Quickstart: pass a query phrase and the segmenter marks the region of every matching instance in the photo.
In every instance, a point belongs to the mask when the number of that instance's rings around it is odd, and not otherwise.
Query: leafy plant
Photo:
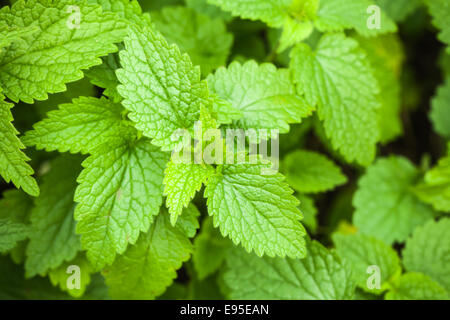
[[[0,170],[3,194],[0,204],[0,272],[0,298],[7,299],[351,299],[449,299],[450,209],[450,55],[449,1],[445,0],[188,0],[184,1],[90,0],[19,0],[2,4],[0,11]],[[433,55],[424,59],[416,54],[426,40]],[[418,56],[426,65],[417,63]]]

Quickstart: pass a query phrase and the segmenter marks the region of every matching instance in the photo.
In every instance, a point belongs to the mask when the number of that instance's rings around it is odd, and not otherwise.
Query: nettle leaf
[[[176,270],[180,268],[183,262],[188,260],[192,252],[192,245],[190,239],[194,236],[199,225],[197,219],[200,212],[191,204],[180,217],[174,227],[170,222],[169,215],[165,208],[161,208],[161,212],[155,219],[148,232],[140,236],[136,244],[129,247],[125,253],[117,258],[115,262],[103,272],[112,298],[117,299],[152,299],[162,294],[171,283],[176,276]]]
[[[318,102],[318,114],[324,125],[327,136],[331,139],[333,147],[341,152],[347,161],[367,165],[371,163],[375,155],[375,147],[379,137],[379,133],[376,113],[379,106],[377,95],[379,91],[377,81],[372,75],[372,71],[365,55],[355,40],[348,38],[343,34],[329,34],[322,36],[314,52],[307,44],[299,44],[291,52],[291,68],[300,93],[304,94],[309,104],[314,105]]]
[[[191,163],[187,164],[170,161],[167,165],[163,182],[164,186],[164,193],[167,197],[166,202],[170,215],[170,220],[173,226],[182,212],[183,208],[187,207],[195,195],[201,188],[202,186],[215,171],[211,165]]]
[[[39,188],[35,180],[32,176],[35,172],[27,162],[30,159],[20,150],[26,148],[17,136],[18,132],[12,124],[13,118],[10,109],[12,108],[12,104],[5,102],[0,88],[0,170],[0,174],[6,182],[12,181],[17,188],[21,188],[30,195],[35,196],[39,196]]]
[[[25,239],[29,237],[30,231],[30,227],[22,223],[13,221],[13,220],[6,218],[0,218],[0,253],[4,253],[14,248],[18,242]]]
[[[335,245],[337,254],[348,262],[352,269],[354,278],[360,288],[366,291],[378,294],[385,290],[391,280],[400,275],[401,269],[400,260],[395,250],[382,241],[375,238],[361,234],[348,234],[346,235],[337,233],[332,236]],[[368,279],[370,275],[367,271],[370,266],[378,266],[381,278],[380,281],[381,289],[370,289],[367,284]]]
[[[92,152],[96,147],[105,142],[112,139],[119,139],[120,136],[131,134],[136,131],[130,123],[123,120],[125,111],[122,105],[113,102],[103,97],[99,99],[92,97],[82,97],[73,100],[71,104],[64,104],[60,105],[58,110],[50,111],[47,118],[33,125],[34,130],[28,131],[23,138],[24,143],[29,146],[36,146],[37,149],[44,149],[48,151],[58,150],[59,152],[86,153]]]
[[[400,115],[402,106],[401,99],[401,83],[402,65],[404,58],[404,54],[401,42],[397,34],[381,35],[374,38],[368,38],[360,36],[355,37],[359,44],[365,51],[370,62],[376,79],[379,85],[380,91],[377,98],[381,103],[377,113],[377,118],[380,134],[380,142],[385,144],[393,140],[403,133],[403,128],[402,120]]]
[[[431,221],[424,225],[417,228],[412,235],[406,242],[406,246],[402,253],[403,257],[403,262],[406,270],[411,271],[421,272],[429,276],[434,280],[441,284],[450,293],[450,279],[448,275],[448,270],[450,270],[450,218],[444,218],[439,221]]]
[[[374,1],[368,0],[354,0],[350,1],[346,0],[320,0],[315,24],[318,30],[322,32],[333,31],[342,31],[345,29],[354,29],[360,34],[364,36],[372,36],[397,31],[397,28],[395,24],[384,12],[380,10],[380,18],[379,25],[372,25],[371,16],[379,13],[376,11],[369,11],[369,8],[374,5]]]
[[[236,123],[236,127],[243,128],[279,129],[283,133],[289,132],[289,123],[300,123],[301,119],[309,116],[314,109],[311,105],[307,104],[304,99],[297,95],[294,84],[291,82],[289,70],[285,69],[277,69],[274,65],[267,63],[259,65],[254,61],[249,61],[242,65],[238,62],[233,62],[226,68],[219,68],[214,75],[210,75],[207,79],[211,91],[215,93],[221,98],[232,103],[232,107],[242,112],[243,118]]]
[[[75,200],[78,204],[75,211],[75,218],[78,222],[77,227],[77,233],[81,234],[82,248],[87,250],[87,256],[96,271],[114,261],[116,253],[122,254],[126,249],[128,243],[134,244],[138,238],[140,232],[146,232],[153,220],[154,216],[158,214],[162,199],[162,182],[165,165],[168,160],[168,156],[150,143],[148,139],[141,139],[136,141],[134,137],[125,137],[108,142],[98,147],[92,155],[83,162],[84,169],[78,178],[79,185],[75,193]]]
[[[298,260],[265,257],[260,258],[253,254],[250,254],[239,248],[233,248],[227,258],[227,266],[224,276],[224,280],[230,291],[229,298],[234,299],[254,300],[259,299],[325,300],[352,299],[355,288],[355,284],[351,277],[350,271],[335,254],[329,251],[318,242],[314,241],[308,245],[308,252],[305,259]]]
[[[450,213],[450,153],[449,155],[441,159],[436,166],[426,173],[424,181],[415,188],[416,195],[423,201],[432,205],[437,210]],[[450,150],[450,143],[449,145],[449,152]]]
[[[186,54],[182,55],[176,45],[169,46],[166,41],[160,34],[149,28],[140,28],[136,26],[131,26],[125,42],[126,50],[120,51],[120,58],[123,69],[117,70],[117,76],[122,84],[118,88],[119,93],[124,97],[123,104],[130,112],[129,117],[134,122],[137,129],[142,131],[145,136],[152,138],[152,142],[166,151],[173,149],[179,143],[171,139],[172,134],[180,129],[192,130],[194,122],[199,119],[201,105],[208,105],[208,90],[206,82],[200,79],[200,71],[198,67],[194,67]]]
[[[292,195],[292,191],[284,181],[284,177],[279,173],[272,175],[261,175],[262,170],[268,166],[263,165],[238,164],[218,166],[217,173],[209,178],[205,191],[209,215],[213,216],[214,226],[219,227],[222,234],[229,237],[236,244],[240,243],[248,251],[253,251],[259,256],[265,254],[272,257],[276,256],[285,257],[301,258],[305,256],[306,252],[304,237],[306,233],[300,221],[302,214],[297,208],[298,200]]]
[[[446,0],[424,0],[427,5],[430,13],[433,19],[433,24],[441,31],[438,36],[439,40],[448,45],[446,52],[450,54],[450,22],[448,18],[450,14],[450,3]]]
[[[200,233],[194,238],[194,249],[192,257],[193,265],[199,279],[202,280],[220,269],[224,262],[226,257],[227,251],[231,246],[231,242],[220,234],[219,230],[213,226],[213,222],[211,217],[208,217],[203,221]]]
[[[398,156],[390,156],[392,157],[379,159],[375,164],[368,168],[364,176],[359,180],[358,184],[359,188],[355,194],[353,201],[356,210],[353,217],[353,222],[360,232],[364,234],[373,236],[389,244],[396,241],[401,242],[405,240],[417,226],[426,222],[433,218],[433,210],[421,202],[416,197],[413,192],[413,187],[416,181],[420,177],[420,173],[408,159]]]
[[[407,273],[396,279],[392,284],[392,289],[386,294],[385,299],[388,300],[448,300],[449,298],[448,293],[437,283],[424,274],[410,272],[412,273]]]
[[[298,150],[286,155],[281,166],[286,175],[286,180],[292,188],[301,193],[316,193],[334,189],[336,186],[341,185],[347,182],[347,178],[336,164],[323,155],[312,151],[302,150]]]
[[[152,21],[156,27],[164,36],[169,42],[178,45],[181,51],[186,52],[191,59],[193,64],[201,66],[202,75],[206,76],[219,66],[225,65],[233,42],[233,35],[227,32],[225,23],[219,19],[212,19],[207,16],[196,13],[193,9],[179,6],[180,7],[165,7],[159,12],[152,13]]]
[[[439,87],[435,96],[432,101],[432,109],[430,115],[431,120],[434,128],[437,133],[447,138],[450,138],[450,80],[447,80],[445,84]]]
[[[111,13],[102,13],[101,7],[94,5],[88,5],[83,1],[76,2],[69,0],[54,1],[42,0],[22,0],[14,3],[11,8],[5,6],[0,11],[0,20],[5,21],[11,27],[27,27],[36,26],[40,29],[20,41],[16,41],[7,50],[0,53],[0,85],[4,90],[6,96],[16,102],[20,100],[29,103],[33,103],[34,99],[43,100],[48,98],[47,93],[54,93],[66,91],[65,83],[76,81],[83,77],[82,70],[102,63],[98,57],[117,51],[116,43],[122,41],[126,31],[126,24]]]
[[[73,217],[75,205],[73,199],[76,186],[77,177],[81,170],[81,164],[82,160],[81,156],[65,155],[57,158],[50,163],[50,172],[44,176],[41,186],[41,194],[35,201],[35,205],[31,212],[31,225],[32,231],[26,251],[26,257],[25,268],[27,277],[32,277],[38,274],[44,276],[51,269],[57,268],[65,261],[69,261],[73,259],[81,248],[79,236],[75,232],[76,223]]]

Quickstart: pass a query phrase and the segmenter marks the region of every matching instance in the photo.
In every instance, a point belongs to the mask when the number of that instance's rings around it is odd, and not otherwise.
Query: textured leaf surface
[[[85,75],[90,79],[91,83],[99,87],[104,89],[103,94],[115,102],[119,102],[123,99],[120,95],[117,90],[117,86],[120,84],[118,80],[115,72],[120,66],[119,55],[115,53],[102,58],[102,64],[85,71]]]
[[[219,19],[213,19],[197,13],[192,9],[181,7],[167,7],[158,12],[152,13],[152,21],[158,29],[170,43],[176,44],[182,52],[186,52],[192,60],[192,63],[201,67],[202,73],[205,76],[218,67],[225,65],[233,42],[233,35],[227,32],[225,23]]]
[[[353,219],[354,225],[358,228],[361,233],[373,236],[389,244],[398,241],[402,243],[415,228],[433,217],[433,212],[430,208],[419,201],[414,194],[412,188],[420,174],[410,161],[402,157],[393,157],[379,159],[375,164],[368,168],[366,173],[358,182],[359,187],[354,197],[353,202],[356,209]]]
[[[426,173],[424,181],[417,186],[415,190],[416,195],[423,201],[432,205],[437,210],[450,213],[450,154],[440,160],[436,166]],[[450,149],[450,143],[449,145],[449,151]]]
[[[231,243],[228,239],[222,237],[218,229],[213,227],[213,222],[211,217],[207,217],[202,224],[201,231],[194,241],[193,264],[198,276],[200,280],[204,279],[218,270],[223,264],[225,260],[228,248],[230,247]]]
[[[0,253],[4,253],[14,248],[15,245],[20,241],[26,239],[29,235],[30,231],[29,226],[18,222],[15,222],[9,219],[1,218],[0,221]]]
[[[50,172],[45,176],[41,185],[41,195],[35,200],[35,205],[31,212],[31,225],[32,231],[26,253],[27,256],[25,266],[27,277],[32,277],[38,274],[44,276],[51,269],[57,268],[65,261],[69,261],[75,258],[76,254],[81,248],[79,236],[75,232],[75,228],[76,224],[73,215],[75,204],[73,200],[75,189],[77,185],[76,180],[78,175],[81,170],[81,164],[82,158],[78,156],[61,156],[50,162]]]
[[[373,28],[369,19],[375,12],[368,12],[368,8],[372,5],[374,5],[374,1],[366,0],[354,0],[350,1],[346,0],[320,0],[319,9],[317,15],[316,27],[322,32],[331,31],[340,31],[351,28],[356,30],[360,34],[364,36],[371,36],[391,32],[395,32],[397,29],[395,24],[382,10],[379,27]]]
[[[101,63],[99,57],[118,50],[114,43],[122,41],[126,31],[126,24],[117,18],[113,13],[102,13],[100,6],[88,5],[82,1],[76,4],[80,11],[81,17],[79,25],[75,14],[67,9],[75,2],[68,0],[55,1],[41,0],[31,0],[27,1],[17,1],[11,8],[6,6],[0,10],[0,20],[5,21],[10,27],[29,27],[36,24],[39,30],[26,37],[22,41],[18,41],[6,51],[0,52],[0,85],[4,90],[6,96],[16,102],[20,100],[32,104],[34,99],[43,100],[48,98],[47,93],[54,93],[66,91],[65,83],[76,81],[84,77],[81,69],[85,69]],[[97,36],[101,33],[101,37]]]
[[[359,234],[334,234],[333,239],[338,255],[349,263],[352,268],[354,278],[357,282],[359,287],[367,291],[379,294],[384,289],[384,285],[393,278],[401,273],[401,269],[400,260],[395,250],[382,241],[372,237]],[[380,278],[381,290],[374,289],[370,290],[367,285],[367,280],[370,275],[367,272],[368,267],[376,265],[379,268],[381,279]]]
[[[296,196],[300,202],[299,209],[302,213],[304,218],[303,217],[302,223],[313,233],[315,233],[317,229],[318,225],[318,217],[317,219],[318,210],[312,198],[303,194],[297,194]]]
[[[59,152],[88,153],[93,151],[99,145],[111,139],[119,139],[119,137],[136,131],[131,125],[122,120],[124,108],[119,104],[114,103],[104,98],[99,99],[91,97],[81,97],[75,100],[70,104],[64,104],[60,105],[58,110],[52,111],[48,113],[48,117],[34,125],[34,130],[27,132],[23,140],[26,145],[34,145],[39,149],[44,149],[48,151],[58,150]]]
[[[331,140],[333,147],[341,152],[348,162],[355,161],[363,165],[368,165],[373,160],[375,153],[375,147],[379,134],[376,113],[379,103],[376,96],[379,91],[376,79],[372,76],[372,71],[365,55],[355,40],[347,38],[342,34],[330,34],[322,37],[315,51],[305,44],[299,44],[291,52],[291,68],[300,93],[305,94],[306,100],[313,105],[318,104],[318,113],[321,120],[323,120],[326,133]]]
[[[253,254],[250,254],[239,248],[234,248],[227,259],[227,268],[223,279],[230,290],[230,299],[279,299],[283,300],[292,299],[310,300],[341,299],[351,299],[354,293],[355,284],[351,278],[351,273],[336,255],[330,252],[317,242],[314,241],[308,245],[308,252],[306,258],[299,260],[264,257],[260,258]]]
[[[386,300],[449,300],[448,293],[441,286],[426,275],[419,273],[406,273],[394,281],[392,290],[387,293],[385,297]]]
[[[150,25],[150,17],[148,13],[143,13],[140,5],[138,1],[136,0],[88,0],[88,3],[97,4],[101,5],[104,12],[112,12],[116,13],[119,17],[124,19],[129,24],[137,24],[142,26],[146,26]]]
[[[297,95],[294,85],[291,81],[289,71],[285,69],[277,69],[274,65],[267,63],[259,65],[254,61],[250,61],[243,64],[234,61],[228,68],[221,68],[217,70],[215,74],[208,77],[208,84],[212,91],[216,93],[219,97],[232,103],[232,106],[242,112],[243,118],[236,123],[236,127],[246,128],[278,129],[282,132],[287,132],[289,129],[289,123],[296,123],[301,122],[301,119],[310,115],[314,108],[306,103],[302,98]]]
[[[219,227],[222,234],[229,237],[236,244],[240,243],[249,251],[253,251],[258,255],[299,257],[304,257],[306,252],[304,239],[305,231],[300,221],[302,215],[297,208],[298,200],[292,195],[292,191],[284,181],[284,177],[280,174],[270,175],[260,175],[264,165],[254,165],[238,164],[236,165],[226,165],[219,167],[218,172],[209,179],[205,192],[209,215],[213,216],[214,226]]]
[[[433,19],[433,23],[440,31],[438,38],[444,43],[450,46],[450,21],[448,18],[450,15],[450,3],[446,0],[425,0],[425,3],[428,5],[429,11]],[[450,47],[447,47],[447,52],[450,53]]]
[[[304,193],[314,193],[326,191],[334,188],[337,186],[345,183],[347,179],[343,174],[340,168],[325,156],[315,152],[303,150],[298,150],[287,155],[283,161],[284,170],[286,175],[286,180],[296,191]]]
[[[163,173],[168,157],[149,142],[148,138],[137,141],[125,137],[121,140],[117,140],[100,146],[83,164],[84,169],[78,178],[79,185],[75,194],[75,200],[78,204],[75,213],[75,217],[78,222],[77,227],[77,233],[81,234],[83,248],[87,250],[87,256],[96,271],[97,270],[114,261],[116,253],[124,253],[128,243],[135,243],[141,231],[147,231],[162,202],[162,187]]]
[[[421,0],[375,0],[375,3],[379,5],[386,13],[387,15],[395,21],[403,21],[408,16],[420,7],[421,3]]]
[[[411,238],[407,240],[405,249],[403,251],[403,260],[406,270],[420,272],[426,274],[439,283],[450,293],[450,279],[449,275],[450,265],[450,218],[442,218],[439,222],[431,221],[424,225],[417,228],[414,232]]]
[[[214,172],[214,168],[210,165],[190,163],[192,164],[175,163],[171,160],[167,165],[165,172],[165,176],[163,181],[164,185],[164,193],[167,197],[166,202],[170,215],[171,224],[175,225],[178,217],[182,212],[183,208],[187,207],[192,199],[206,181]]]
[[[129,247],[125,254],[118,257],[112,266],[107,268],[104,273],[112,298],[119,299],[152,299],[162,294],[176,276],[176,270],[180,268],[183,262],[188,260],[192,251],[192,245],[189,238],[193,237],[198,227],[197,217],[199,213],[195,207],[189,206],[174,227],[171,225],[168,212],[163,208],[157,217],[147,233],[141,235],[136,244]]]
[[[30,159],[20,150],[26,148],[17,136],[18,132],[12,124],[13,118],[10,110],[12,105],[4,101],[4,97],[0,92],[0,173],[7,183],[8,182],[12,181],[16,187],[21,188],[30,195],[35,196],[39,195],[39,188],[34,178],[31,175],[35,172],[26,162]]]
[[[142,29],[134,26],[129,29],[129,34],[125,41],[126,50],[120,51],[120,58],[123,69],[117,70],[117,76],[122,84],[118,88],[119,92],[124,98],[123,105],[130,111],[129,118],[135,122],[136,128],[140,130],[148,137],[154,140],[151,142],[165,150],[171,150],[177,143],[171,140],[171,135],[179,129],[192,129],[194,123],[199,117],[201,104],[207,104],[208,90],[206,82],[200,80],[200,73],[199,68],[193,66],[187,55],[182,55],[176,46],[169,46],[163,37],[150,28]]]

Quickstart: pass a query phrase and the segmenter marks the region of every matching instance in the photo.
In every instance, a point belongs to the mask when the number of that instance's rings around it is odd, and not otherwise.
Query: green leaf
[[[404,241],[418,225],[425,223],[433,217],[433,213],[432,209],[420,202],[413,193],[413,185],[420,176],[420,172],[416,169],[410,161],[405,158],[398,156],[380,159],[374,164],[368,168],[364,176],[359,180],[358,184],[359,188],[355,194],[353,201],[356,210],[353,217],[353,223],[361,233],[375,237],[382,240],[388,244]]]
[[[318,210],[314,203],[313,199],[305,195],[301,194],[297,194],[296,196],[300,202],[299,209],[302,213],[304,218],[303,218],[302,222],[311,232],[312,233],[316,233],[318,225],[318,220],[317,218]]]
[[[111,297],[115,299],[152,299],[162,294],[171,283],[176,276],[176,270],[180,268],[183,262],[188,260],[192,251],[192,245],[189,239],[194,236],[198,225],[197,217],[200,213],[192,204],[179,219],[174,227],[170,222],[168,213],[163,207],[147,233],[141,235],[135,245],[129,247],[125,254],[118,257],[114,263],[103,272],[110,290]]]
[[[44,149],[48,151],[58,150],[60,152],[64,152],[69,151],[73,153],[90,153],[101,144],[109,140],[116,139],[124,135],[135,133],[136,131],[131,124],[123,121],[123,113],[124,109],[120,104],[114,103],[103,97],[99,99],[92,97],[81,97],[73,100],[71,104],[64,104],[60,105],[58,110],[50,111],[47,118],[37,123],[33,126],[34,130],[27,132],[23,139],[24,143],[29,146],[35,145],[37,149]]]
[[[450,213],[450,155],[440,159],[437,165],[426,173],[424,180],[424,182],[420,183],[415,189],[415,194],[423,201],[432,205],[437,210]],[[450,144],[449,149],[450,151]]]
[[[19,190],[14,189],[10,189],[3,192],[3,197],[0,201],[0,218],[6,218],[10,219],[15,222],[21,222],[23,223],[28,222],[29,214],[33,206],[32,198],[25,193]]]
[[[438,36],[439,40],[448,45],[447,49],[447,53],[450,53],[450,21],[448,18],[450,14],[450,3],[446,0],[424,0],[427,5],[430,13],[433,19],[432,21],[435,27],[437,27],[440,31]]]
[[[119,58],[118,54],[110,54],[107,56],[102,58],[102,64],[85,71],[85,75],[89,78],[92,84],[99,87],[105,89],[102,94],[109,98],[114,102],[118,102],[122,101],[122,97],[120,95],[117,90],[117,86],[120,84],[118,80],[115,72],[120,66]]]
[[[192,130],[194,122],[198,120],[201,105],[207,105],[208,99],[208,89],[205,81],[200,80],[200,72],[198,67],[194,67],[186,54],[182,55],[176,45],[169,46],[164,38],[158,33],[149,28],[140,28],[136,26],[131,26],[125,42],[126,50],[120,51],[120,57],[123,69],[119,69],[116,73],[121,84],[118,88],[119,93],[124,97],[123,104],[130,112],[129,117],[134,122],[137,129],[142,131],[145,136],[152,138],[152,142],[166,151],[173,149],[178,143],[171,139],[172,134],[181,128]]]
[[[123,137],[123,138],[106,143],[97,148],[93,154],[83,162],[84,169],[78,178],[79,185],[75,193],[75,200],[78,204],[75,211],[75,218],[78,222],[76,232],[82,235],[81,239],[83,248],[87,250],[87,256],[96,271],[114,261],[116,253],[122,254],[126,249],[128,243],[134,244],[138,238],[140,232],[146,232],[153,220],[154,216],[158,214],[162,199],[162,184],[164,168],[169,157],[152,145],[148,139],[135,140],[131,137]]]
[[[385,297],[386,300],[448,300],[449,298],[448,293],[437,283],[427,276],[420,273],[406,273],[394,281],[392,290],[387,293]]]
[[[93,270],[85,256],[81,252],[72,260],[64,263],[57,268],[49,271],[48,275],[51,282],[54,286],[58,286],[61,290],[66,292],[73,297],[78,298],[83,296],[88,286],[91,281],[91,274]],[[79,287],[69,288],[67,286],[69,279],[73,272],[71,266],[78,267],[80,272]]]
[[[218,229],[214,228],[212,219],[211,217],[207,217],[202,224],[201,231],[196,237],[194,241],[193,265],[199,279],[202,280],[219,270],[223,263],[226,257],[227,251],[231,244],[229,240],[225,238],[223,238]]]
[[[259,65],[254,61],[249,61],[242,65],[238,62],[231,63],[228,68],[219,68],[214,75],[211,75],[207,78],[210,89],[218,95],[219,97],[232,103],[232,107],[241,111],[244,117],[236,123],[235,127],[244,128],[278,129],[284,133],[289,132],[289,123],[296,123],[301,122],[301,119],[311,115],[314,108],[309,105],[300,97],[296,93],[295,86],[291,81],[289,71],[285,69],[277,69],[274,65],[267,63]]]
[[[26,225],[21,223],[15,222],[9,219],[1,218],[0,221],[0,253],[4,253],[14,248],[18,242],[25,239],[29,236],[30,232],[30,228]]]
[[[101,5],[104,12],[112,12],[117,13],[117,15],[125,20],[130,24],[137,24],[143,26],[149,26],[151,22],[150,21],[150,15],[147,13],[143,13],[140,5],[138,1],[136,0],[88,0],[88,3],[93,4],[97,4]]]
[[[375,3],[379,5],[386,13],[392,19],[397,22],[401,22],[420,7],[423,1],[419,0],[375,0]]]
[[[382,241],[375,238],[361,234],[348,234],[346,235],[337,233],[333,235],[333,241],[336,247],[336,251],[339,256],[347,261],[353,270],[353,276],[359,287],[366,291],[378,294],[385,290],[385,286],[394,278],[401,274],[401,269],[400,260],[395,250]],[[370,275],[367,268],[371,266],[378,266],[380,273],[380,289],[370,289],[367,282]]]
[[[336,164],[323,155],[312,151],[302,150],[298,150],[288,154],[283,161],[283,169],[286,175],[286,180],[292,188],[301,193],[315,193],[322,192],[333,189],[337,186],[347,182],[347,178]]]
[[[439,221],[431,221],[424,225],[417,228],[411,237],[407,240],[405,248],[402,253],[404,265],[407,271],[415,271],[423,273],[429,276],[440,284],[450,293],[450,279],[448,275],[450,268],[450,218],[444,218]]]
[[[185,0],[186,4],[186,6],[193,9],[199,13],[202,14],[206,15],[214,19],[219,18],[223,19],[225,21],[230,21],[232,18],[231,14],[227,12],[221,10],[218,6],[211,4],[208,3],[208,0]]]
[[[219,6],[224,10],[232,13],[233,16],[240,16],[241,18],[253,20],[260,20],[272,27],[281,27],[284,21],[284,17],[287,15],[286,10],[291,4],[293,0],[268,0],[264,1],[254,0],[207,0],[208,3]]]
[[[183,208],[187,207],[195,195],[201,188],[202,186],[215,171],[212,166],[204,164],[197,164],[193,163],[187,164],[170,161],[167,165],[163,182],[164,186],[164,195],[166,195],[166,205],[170,214],[170,220],[173,226],[182,212]]]
[[[12,124],[13,118],[10,110],[13,105],[5,102],[0,90],[0,163],[0,174],[6,182],[12,181],[17,188],[21,188],[30,195],[35,196],[39,196],[39,188],[35,180],[32,176],[34,174],[34,170],[26,162],[30,159],[20,150],[26,148],[17,136],[18,132]]]
[[[263,299],[291,300],[328,300],[351,299],[355,289],[355,284],[351,278],[351,274],[349,270],[334,253],[329,251],[318,242],[314,241],[308,245],[308,252],[305,259],[299,260],[264,257],[260,258],[253,254],[250,254],[239,248],[234,248],[227,259],[227,268],[224,275],[224,281],[230,289],[230,299],[256,300]]]
[[[20,100],[29,103],[33,103],[34,99],[43,100],[48,98],[47,93],[54,93],[66,91],[65,83],[76,81],[83,77],[82,70],[102,63],[99,57],[118,50],[114,43],[122,41],[126,31],[126,25],[112,13],[102,13],[100,6],[88,5],[83,1],[77,2],[81,18],[77,22],[77,12],[70,10],[74,2],[70,0],[53,1],[41,0],[16,1],[11,8],[5,6],[0,11],[0,21],[5,21],[10,27],[25,28],[36,25],[39,30],[19,41],[7,50],[0,53],[0,85],[4,90],[6,96],[16,102]]]
[[[225,23],[219,19],[212,19],[207,16],[198,13],[191,8],[181,7],[165,7],[159,12],[152,13],[152,21],[158,29],[170,43],[176,44],[182,52],[186,52],[191,59],[194,65],[199,65],[204,76],[209,74],[218,67],[225,65],[233,42],[233,35],[227,32]]]
[[[73,260],[81,247],[79,236],[75,234],[75,228],[76,224],[74,220],[73,215],[75,204],[73,200],[75,189],[77,185],[76,181],[77,177],[81,170],[81,166],[82,158],[78,156],[65,155],[57,158],[50,163],[50,172],[44,176],[41,186],[41,194],[35,201],[35,205],[31,212],[31,224],[32,230],[26,253],[25,269],[27,278],[37,275],[45,276],[50,269],[58,268],[63,262]]]
[[[375,148],[379,135],[376,113],[379,106],[377,96],[379,92],[376,79],[372,76],[372,71],[365,55],[355,40],[347,38],[342,34],[331,34],[322,36],[314,52],[307,44],[299,44],[291,52],[291,68],[300,93],[304,94],[309,104],[314,105],[318,102],[318,113],[320,118],[324,123],[326,134],[331,140],[333,147],[341,152],[347,161],[367,165],[371,163],[375,155]]]
[[[18,27],[12,28],[5,26],[4,27],[5,21],[0,21],[0,52],[1,54],[3,48],[5,48],[9,46],[14,42],[21,39],[22,38],[30,35],[37,31],[38,29],[37,27],[33,26],[22,28]]]
[[[229,237],[236,244],[241,243],[249,252],[253,251],[259,256],[265,254],[272,257],[276,256],[285,257],[301,258],[305,256],[306,252],[304,237],[306,233],[300,221],[302,215],[297,208],[298,200],[292,195],[292,191],[284,181],[284,177],[279,173],[272,175],[261,175],[262,170],[267,166],[261,165],[238,164],[219,166],[216,174],[209,178],[205,192],[209,215],[213,216],[214,226],[219,227],[222,234]]]
[[[372,27],[371,18],[375,12],[367,10],[374,4],[374,1],[366,0],[354,0],[350,1],[346,0],[320,0],[319,9],[317,15],[317,19],[315,23],[318,30],[322,32],[333,31],[342,31],[345,29],[354,29],[360,34],[364,36],[372,36],[397,31],[397,28],[395,24],[384,12],[380,10],[380,25]]]
[[[432,101],[432,109],[430,115],[431,120],[434,128],[437,133],[447,138],[450,138],[450,80],[447,80],[445,84],[439,87],[435,96]]]

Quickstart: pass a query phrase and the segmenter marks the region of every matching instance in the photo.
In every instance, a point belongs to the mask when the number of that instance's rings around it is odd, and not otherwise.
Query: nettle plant
[[[15,186],[4,184],[0,208],[0,297],[5,298],[190,299],[213,298],[250,299],[448,299],[450,290],[450,219],[444,215],[450,213],[450,157],[442,147],[450,136],[450,79],[437,90],[430,113],[436,150],[426,145],[420,149],[421,165],[408,160],[410,141],[403,142],[414,124],[407,115],[414,113],[428,121],[420,107],[420,88],[405,57],[414,49],[413,44],[402,42],[397,30],[405,29],[407,39],[425,29],[428,36],[437,29],[440,42],[450,45],[449,0],[223,0],[150,1],[122,0],[17,0],[0,8],[0,175]],[[445,78],[450,74],[450,50],[443,45],[440,63]]]

